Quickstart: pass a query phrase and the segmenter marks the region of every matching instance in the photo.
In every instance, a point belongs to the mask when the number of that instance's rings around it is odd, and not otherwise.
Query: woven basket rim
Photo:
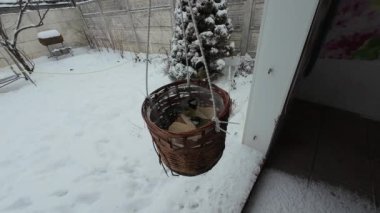
[[[176,133],[159,127],[153,122],[148,117],[147,113],[147,109],[149,105],[149,100],[150,99],[146,98],[143,103],[142,108],[142,112],[143,118],[147,124],[149,126],[153,128],[158,131],[164,132],[166,134],[171,135],[175,137],[182,136],[180,137],[187,136],[192,136],[197,133],[200,133],[214,125],[215,125],[215,121],[212,121],[207,124],[203,126],[190,131]],[[221,118],[225,116],[229,111],[230,101],[231,101],[228,93],[219,87],[214,84],[212,84],[213,90],[215,92],[220,96],[223,98],[223,96],[227,96],[229,101],[225,104],[223,100],[224,107],[223,110],[218,113],[218,118]],[[149,94],[149,96],[150,96],[165,88],[170,87],[174,85],[178,85],[183,84],[187,82],[186,80],[179,80],[181,81],[176,81],[165,85],[160,87]],[[206,89],[210,89],[207,86],[202,85],[204,84],[208,85],[206,81],[205,81],[198,80],[189,82],[193,85],[206,88]]]

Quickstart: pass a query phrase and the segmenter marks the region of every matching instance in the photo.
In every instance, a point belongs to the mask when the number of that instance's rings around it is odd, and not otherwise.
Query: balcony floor
[[[380,123],[363,118],[356,114],[302,101],[295,101],[289,108],[283,127],[274,143],[262,172],[253,189],[243,212],[352,212],[380,212]]]

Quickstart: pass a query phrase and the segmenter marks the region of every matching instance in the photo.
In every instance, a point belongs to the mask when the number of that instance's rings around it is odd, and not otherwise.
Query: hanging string
[[[198,30],[196,21],[194,16],[193,9],[192,0],[188,0],[190,7],[190,11],[191,17],[193,22],[196,35],[197,39],[198,39],[201,53],[203,62],[205,67],[206,74],[211,95],[212,102],[213,106],[213,116],[212,120],[215,122],[216,126],[216,130],[218,133],[221,129],[220,126],[220,122],[217,116],[216,108],[215,99],[212,87],[211,80],[209,72],[208,67],[203,49],[202,41]]]
[[[187,79],[186,77],[187,81],[187,87],[191,86],[190,85],[190,75],[188,62],[187,47],[187,36],[185,30],[185,26],[183,25],[185,25],[183,17],[183,0],[180,0],[181,16],[182,31],[184,44],[185,48],[185,55],[186,65]]]
[[[148,82],[148,78],[149,62],[150,64],[149,57],[149,51],[150,45],[149,47],[150,39],[150,27],[151,9],[151,0],[149,0],[148,19],[148,32],[147,39],[146,58],[146,74],[145,78],[146,82],[146,96],[150,103],[151,105],[152,103],[152,101],[149,95]],[[162,153],[163,152],[156,150],[160,148],[157,145],[157,148],[155,144],[152,139],[152,143],[155,151],[159,159],[159,163],[160,163],[166,175],[168,176],[167,169],[166,171],[165,167],[162,162],[160,153]],[[164,158],[166,157],[164,156],[163,156]],[[173,176],[173,171],[172,174]]]
[[[151,10],[151,0],[149,0],[148,17],[148,27],[147,40],[146,57],[146,80],[146,97],[149,97],[148,80],[148,76],[149,62],[149,53],[150,45],[149,47],[150,41],[150,26]]]

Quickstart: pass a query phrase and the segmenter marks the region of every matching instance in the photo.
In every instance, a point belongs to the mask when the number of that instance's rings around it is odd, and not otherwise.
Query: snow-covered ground
[[[322,182],[317,182],[313,181],[309,182],[306,179],[294,176],[277,170],[269,169],[263,171],[262,177],[256,186],[254,195],[248,202],[245,213],[262,213],[275,212],[292,213],[297,212],[320,213],[345,213],[349,212],[356,213],[361,213],[370,212],[376,213],[376,208],[372,205],[370,201],[358,195],[339,187],[332,186]]]
[[[240,212],[242,207],[259,170],[262,155],[241,143],[251,76],[237,78],[237,90],[232,90],[230,94],[236,104],[230,120],[240,122],[240,125],[229,125],[225,152],[218,164],[208,173],[195,177],[167,177],[158,162],[157,156],[153,149],[151,139],[140,113],[145,91],[145,63],[133,63],[129,54],[125,59],[121,59],[117,53],[98,52],[85,49],[74,49],[74,57],[69,56],[58,61],[44,57],[36,60],[36,70],[32,77],[38,83],[37,87],[22,80],[0,89],[0,212],[65,212],[70,213],[105,212]],[[156,56],[151,66],[149,77],[150,91],[170,81],[162,71],[160,59]],[[227,79],[223,78],[216,84],[225,88],[229,85]],[[5,75],[9,72],[3,67],[0,75]]]

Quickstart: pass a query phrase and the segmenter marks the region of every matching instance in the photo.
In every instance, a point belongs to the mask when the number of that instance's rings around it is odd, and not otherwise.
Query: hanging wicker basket
[[[197,98],[200,106],[212,106],[212,102],[207,82],[203,81],[192,82],[188,88],[186,81],[179,81],[164,86],[151,93],[149,97],[144,102],[142,106],[142,115],[147,125],[150,132],[161,164],[163,162],[171,171],[181,175],[190,176],[198,175],[208,171],[215,165],[222,156],[225,145],[226,130],[231,106],[231,101],[227,92],[214,85],[212,86],[215,98],[218,117],[220,121],[225,121],[220,124],[220,128],[225,131],[216,131],[216,126],[215,122],[210,122],[201,127],[191,131],[178,133],[170,132],[168,127],[178,116],[181,111],[181,104],[190,98]]]

